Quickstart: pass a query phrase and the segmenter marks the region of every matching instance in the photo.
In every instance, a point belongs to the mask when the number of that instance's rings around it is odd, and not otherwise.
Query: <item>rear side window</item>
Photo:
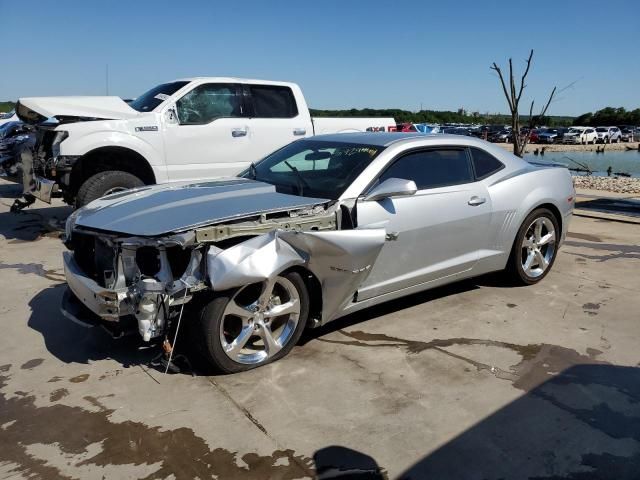
[[[297,116],[298,112],[294,96],[290,88],[282,86],[249,85],[249,90],[253,99],[254,115],[257,118],[292,118]]]
[[[473,176],[467,153],[464,149],[444,149],[442,150],[433,150],[419,151],[407,154],[396,161],[382,174],[379,181],[381,182],[389,178],[397,178],[409,180],[413,180],[419,190],[473,182]]]
[[[504,168],[504,165],[494,157],[482,149],[472,147],[470,149],[472,156],[476,179],[483,179],[491,175]]]

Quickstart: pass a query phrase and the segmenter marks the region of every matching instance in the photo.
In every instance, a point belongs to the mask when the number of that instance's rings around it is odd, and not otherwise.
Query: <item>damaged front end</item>
[[[318,288],[318,307],[310,321],[311,326],[318,326],[339,315],[343,308],[352,301],[355,291],[367,276],[385,240],[385,229],[361,230],[341,230],[341,209],[335,203],[266,214],[190,228],[183,232],[153,237],[132,236],[104,233],[95,229],[76,227],[74,216],[69,219],[66,244],[71,251],[64,254],[65,273],[71,294],[64,300],[63,313],[70,318],[86,323],[87,309],[96,322],[119,333],[125,324],[131,324],[146,342],[167,333],[184,305],[201,293],[222,292],[252,284],[265,282],[292,268],[302,269]]]
[[[73,297],[67,298],[62,308],[65,315],[81,323],[100,323],[110,331],[120,333],[129,325],[137,325],[137,330],[144,340],[148,341],[162,334],[171,318],[177,314],[177,307],[191,300],[193,294],[206,288],[202,269],[205,247],[192,244],[194,235],[175,235],[160,240],[106,235],[88,231],[74,231],[66,244],[72,251],[63,254],[66,279]],[[79,308],[77,300],[90,311],[90,318],[78,318]]]

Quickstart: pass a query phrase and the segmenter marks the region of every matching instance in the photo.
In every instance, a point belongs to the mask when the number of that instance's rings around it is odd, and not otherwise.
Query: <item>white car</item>
[[[614,126],[610,127],[598,127],[595,129],[597,134],[596,143],[616,143],[620,142],[621,138],[621,130],[617,127]]]
[[[386,131],[396,124],[394,118],[312,118],[300,87],[292,83],[220,77],[200,77],[173,81],[157,86],[128,103],[117,97],[65,97],[21,98],[16,107],[17,115],[25,122],[39,125],[33,159],[22,157],[23,164],[33,162],[33,169],[26,165],[24,171],[34,171],[34,178],[24,175],[25,202],[17,202],[14,208],[19,209],[38,198],[49,203],[53,191],[61,191],[65,201],[78,207],[107,194],[144,185],[183,181],[194,181],[233,176],[270,153],[297,139],[319,134],[366,131]],[[50,123],[52,116],[58,123]]]
[[[588,144],[595,143],[597,136],[595,128],[589,127],[571,127],[568,132],[564,134],[563,141],[564,144]]]

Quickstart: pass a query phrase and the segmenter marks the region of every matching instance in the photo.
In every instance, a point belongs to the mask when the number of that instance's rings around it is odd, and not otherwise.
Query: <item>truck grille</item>
[[[114,278],[116,261],[116,253],[115,249],[111,247],[97,237],[77,232],[73,232],[71,240],[75,261],[83,272],[103,287],[109,287],[106,283],[106,279],[110,279]]]

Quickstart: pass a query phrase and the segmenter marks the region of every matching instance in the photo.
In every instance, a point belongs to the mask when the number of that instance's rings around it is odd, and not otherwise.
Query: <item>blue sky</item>
[[[506,106],[498,82],[489,66],[494,60],[505,67],[511,55],[519,72],[531,47],[536,51],[524,101],[535,98],[540,104],[553,86],[575,85],[561,92],[548,113],[575,115],[607,106],[640,107],[640,6],[637,0],[527,1],[346,1],[190,1],[170,2],[152,1],[35,1],[0,0],[0,43],[3,52],[0,73],[0,101],[25,96],[66,95],[101,95],[105,93],[105,64],[109,64],[110,94],[133,98],[158,83],[183,76],[222,75],[295,81],[300,84],[312,108],[387,108],[454,110],[460,107],[482,112],[506,112]]]

